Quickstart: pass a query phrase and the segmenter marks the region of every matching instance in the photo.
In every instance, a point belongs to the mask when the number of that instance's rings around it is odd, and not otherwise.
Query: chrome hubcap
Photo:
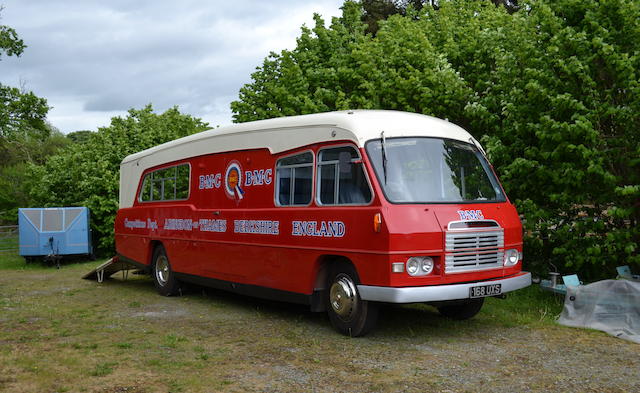
[[[352,315],[354,315],[357,310],[357,295],[355,286],[350,277],[344,274],[338,274],[330,289],[330,303],[333,310],[342,320],[349,320]]]
[[[163,286],[166,284],[169,278],[169,266],[168,259],[163,254],[157,258],[155,265],[155,271],[157,280],[160,285]]]

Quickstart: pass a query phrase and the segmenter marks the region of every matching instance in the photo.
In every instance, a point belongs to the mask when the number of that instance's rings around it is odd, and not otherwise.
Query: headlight
[[[434,264],[433,260],[431,258],[425,257],[427,258],[423,258],[421,269],[422,269],[422,273],[424,273],[426,275],[430,274],[433,270]]]
[[[519,255],[520,255],[518,251],[514,249],[510,249],[505,251],[504,258],[504,266],[512,266],[518,263],[519,259]]]
[[[432,258],[428,257],[410,257],[406,263],[406,269],[408,274],[412,276],[422,276],[430,274],[433,270],[434,266],[434,262]]]
[[[407,271],[410,275],[414,276],[418,274],[420,269],[420,263],[418,259],[419,258],[412,257],[406,262]]]

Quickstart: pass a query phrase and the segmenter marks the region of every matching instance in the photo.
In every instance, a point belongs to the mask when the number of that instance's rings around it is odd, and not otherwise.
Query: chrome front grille
[[[473,230],[447,231],[445,242],[445,273],[457,273],[501,268],[503,265],[504,251],[504,233],[503,229],[492,229],[483,230]]]

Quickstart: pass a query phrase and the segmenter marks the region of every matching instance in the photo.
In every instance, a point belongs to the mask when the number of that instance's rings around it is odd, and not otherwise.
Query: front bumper
[[[403,288],[360,285],[356,286],[362,300],[392,303],[410,303],[442,301],[464,299],[469,298],[470,288],[476,286],[494,284],[501,284],[502,288],[502,294],[526,287],[531,285],[531,273],[527,272],[521,272],[513,276],[506,278],[487,280],[471,283],[413,287],[401,287]]]

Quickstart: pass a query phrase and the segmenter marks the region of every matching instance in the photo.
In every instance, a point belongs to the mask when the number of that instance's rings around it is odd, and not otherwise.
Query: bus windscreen
[[[366,146],[367,154],[374,167],[378,179],[388,200],[393,203],[458,203],[505,202],[505,197],[501,188],[486,159],[474,145],[446,139],[421,137],[409,138],[387,138],[384,142],[380,140],[369,141]]]

